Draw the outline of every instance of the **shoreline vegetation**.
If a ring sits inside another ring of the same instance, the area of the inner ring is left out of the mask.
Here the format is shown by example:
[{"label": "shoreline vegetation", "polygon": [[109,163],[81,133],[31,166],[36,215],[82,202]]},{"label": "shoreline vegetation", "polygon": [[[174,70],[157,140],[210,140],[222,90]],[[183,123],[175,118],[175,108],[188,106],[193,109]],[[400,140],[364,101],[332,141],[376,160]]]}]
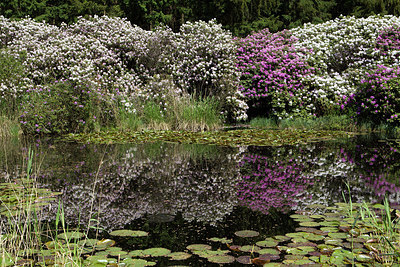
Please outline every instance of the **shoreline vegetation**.
[{"label": "shoreline vegetation", "polygon": [[148,130],[206,132],[237,125],[249,125],[253,128],[269,129],[328,130],[355,132],[375,131],[397,133],[400,119],[400,18],[393,16],[373,16],[366,18],[342,17],[319,24],[305,24],[300,27],[273,33],[266,29],[243,38],[235,37],[214,20],[184,23],[177,33],[166,27],[159,27],[149,32],[131,24],[126,19],[94,16],[80,19],[71,25],[57,26],[25,19],[16,22],[0,16],[0,24],[3,34],[0,40],[0,80],[1,136],[25,134],[36,136],[46,135],[61,136],[68,134],[91,134],[118,130],[122,132]]}]

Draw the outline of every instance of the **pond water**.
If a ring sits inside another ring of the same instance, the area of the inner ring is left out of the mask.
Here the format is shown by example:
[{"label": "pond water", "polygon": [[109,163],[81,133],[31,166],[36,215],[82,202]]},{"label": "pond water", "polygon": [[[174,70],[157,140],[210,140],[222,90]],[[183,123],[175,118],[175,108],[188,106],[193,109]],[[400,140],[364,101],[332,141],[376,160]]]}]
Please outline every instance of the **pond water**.
[{"label": "pond water", "polygon": [[[48,139],[29,142],[4,143],[0,153],[0,173],[2,177],[15,177],[23,175],[26,171],[25,157],[29,146],[34,150],[34,171],[41,187],[64,193],[59,197],[63,204],[66,222],[70,225],[92,225],[100,230],[101,235],[107,238],[109,232],[116,229],[139,229],[151,233],[145,242],[125,241],[120,245],[129,250],[152,247],[163,247],[182,252],[188,244],[205,243],[210,236],[232,238],[237,230],[254,230],[260,232],[260,236],[267,237],[292,231],[299,225],[288,216],[312,204],[332,205],[337,202],[343,202],[343,195],[348,196],[348,183],[353,202],[381,203],[386,193],[391,203],[398,205],[400,197],[399,171],[400,147],[397,142],[373,136],[359,136],[349,139],[279,147],[227,147],[207,145],[189,145],[166,143],[154,143],[135,145],[98,145],[69,143]],[[44,209],[41,220],[53,221],[58,207],[56,203]]]}]

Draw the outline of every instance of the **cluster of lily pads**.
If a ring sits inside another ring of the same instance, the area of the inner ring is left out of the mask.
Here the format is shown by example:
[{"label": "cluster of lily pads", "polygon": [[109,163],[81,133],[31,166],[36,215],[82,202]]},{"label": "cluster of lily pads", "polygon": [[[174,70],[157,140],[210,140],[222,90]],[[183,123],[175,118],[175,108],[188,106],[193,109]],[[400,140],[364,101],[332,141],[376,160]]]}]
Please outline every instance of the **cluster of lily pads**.
[{"label": "cluster of lily pads", "polygon": [[[167,248],[160,247],[148,248],[134,248],[125,249],[115,246],[127,239],[143,239],[148,237],[150,233],[139,230],[116,230],[109,233],[110,239],[90,239],[83,233],[77,231],[63,232],[57,235],[56,239],[45,243],[46,250],[32,251],[28,257],[19,259],[22,262],[30,261],[40,265],[56,264],[56,253],[65,253],[65,250],[79,250],[79,257],[74,260],[85,266],[152,266],[167,262],[188,264],[192,263],[211,264],[233,264],[275,266],[315,264],[333,266],[343,266],[347,264],[353,264],[361,266],[365,264],[400,264],[399,227],[396,222],[399,218],[398,211],[392,209],[392,235],[382,234],[379,227],[387,224],[387,219],[383,216],[385,208],[381,203],[373,205],[345,203],[336,203],[335,207],[328,207],[321,205],[310,205],[307,210],[297,212],[290,217],[300,224],[295,232],[268,237],[260,235],[256,230],[243,230],[235,232],[231,238],[223,237],[216,237],[210,238],[203,244],[189,244],[184,251],[172,251]],[[2,264],[9,266],[15,263],[3,259]],[[369,216],[362,215],[363,210],[368,212]]]},{"label": "cluster of lily pads", "polygon": [[[49,205],[49,203],[54,201],[58,198],[55,197],[61,193],[51,191],[47,189],[41,188],[37,188],[34,184],[34,179],[17,179],[11,182],[4,182],[0,183],[0,216],[13,216],[19,214],[20,212],[28,209],[32,211],[41,207]],[[0,232],[1,235],[1,229]]]}]

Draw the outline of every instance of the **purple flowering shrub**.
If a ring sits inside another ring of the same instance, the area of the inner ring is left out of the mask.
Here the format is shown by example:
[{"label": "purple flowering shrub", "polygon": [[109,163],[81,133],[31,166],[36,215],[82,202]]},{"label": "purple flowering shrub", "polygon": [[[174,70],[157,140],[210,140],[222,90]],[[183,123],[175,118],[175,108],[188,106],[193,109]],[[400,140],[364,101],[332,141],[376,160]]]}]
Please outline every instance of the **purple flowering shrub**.
[{"label": "purple flowering shrub", "polygon": [[303,84],[302,79],[315,71],[307,64],[304,54],[312,52],[306,49],[294,47],[296,40],[288,30],[272,34],[266,29],[242,39],[237,40],[239,47],[236,55],[238,60],[238,67],[242,74],[241,79],[241,90],[250,107],[249,112],[257,113],[252,115],[287,117],[292,114],[309,113],[313,110],[306,110],[311,99],[307,98]]},{"label": "purple flowering shrub", "polygon": [[396,126],[400,125],[400,77],[399,79],[400,71],[400,67],[392,68],[380,65],[376,70],[366,73],[364,78],[358,87],[356,93],[346,98],[345,104],[346,104],[356,112],[357,119],[361,121],[371,122],[375,124],[379,124],[383,122],[389,123]]},{"label": "purple flowering shrub", "polygon": [[22,130],[27,133],[44,134],[61,134],[95,130],[102,124],[110,124],[114,119],[116,114],[113,113],[113,108],[105,102],[101,100],[98,93],[94,91],[90,91],[89,87],[77,84],[72,81],[66,80],[61,80],[47,86],[38,86],[32,89],[28,90],[21,105],[22,113],[20,117],[20,122]]},{"label": "purple flowering shrub", "polygon": [[282,211],[290,211],[292,207],[297,205],[301,193],[313,184],[310,178],[303,175],[304,167],[300,164],[290,161],[286,162],[280,161],[270,161],[267,157],[256,155],[249,155],[244,157],[240,164],[241,168],[246,170],[241,181],[238,184],[238,198],[241,205],[246,206],[254,210],[260,211],[266,214],[272,208]]},{"label": "purple flowering shrub", "polygon": [[391,27],[389,27],[380,32],[376,40],[376,48],[375,48],[384,59],[385,64],[398,64],[400,57],[400,25],[394,25]]}]

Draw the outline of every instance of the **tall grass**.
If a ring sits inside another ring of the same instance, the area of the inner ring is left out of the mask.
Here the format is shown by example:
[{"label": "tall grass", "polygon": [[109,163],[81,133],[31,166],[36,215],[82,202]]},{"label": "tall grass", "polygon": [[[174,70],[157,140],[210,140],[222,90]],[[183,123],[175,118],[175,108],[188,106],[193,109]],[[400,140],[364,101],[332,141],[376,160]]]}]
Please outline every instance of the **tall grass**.
[{"label": "tall grass", "polygon": [[[38,205],[43,197],[37,181],[38,171],[33,173],[34,166],[40,167],[40,163],[34,163],[33,158],[33,152],[29,151],[28,159],[26,169],[27,171],[26,176],[20,179],[10,178],[8,182],[3,184],[7,186],[5,189],[0,186],[0,190],[7,190],[0,193],[0,266],[33,266],[38,264],[44,266],[52,265],[55,266],[82,266],[83,260],[82,255],[88,252],[85,244],[89,234],[89,230],[93,228],[90,221],[87,227],[70,229],[65,220],[63,207],[61,203],[58,203],[54,221],[47,223],[43,220],[44,216],[42,206]],[[75,242],[73,238],[62,238],[59,234],[82,230],[83,238],[79,243]],[[9,204],[11,198],[15,198],[12,205]],[[92,207],[91,214],[93,211],[93,200]]]},{"label": "tall grass", "polygon": [[218,129],[222,126],[222,119],[219,110],[219,102],[212,98],[196,99],[193,97],[182,97],[174,99],[167,110],[163,110],[158,104],[153,101],[148,101],[143,104],[143,108],[134,114],[121,111],[118,127],[122,130],[131,130],[135,131],[144,129],[161,130],[176,130],[199,131],[206,131]]},{"label": "tall grass", "polygon": [[0,115],[0,138],[18,138],[22,133],[22,131],[18,122],[16,119],[12,119],[4,115]]},{"label": "tall grass", "polygon": [[279,129],[289,129],[293,128],[297,129],[316,130],[336,130],[356,132],[369,132],[392,133],[396,134],[400,133],[399,129],[394,128],[384,124],[379,125],[375,125],[371,122],[372,123],[364,122],[356,122],[354,119],[347,115],[328,115],[323,117],[315,118],[296,118],[279,120],[271,118],[260,118],[262,117],[253,118],[250,122],[250,126],[258,128]]}]

